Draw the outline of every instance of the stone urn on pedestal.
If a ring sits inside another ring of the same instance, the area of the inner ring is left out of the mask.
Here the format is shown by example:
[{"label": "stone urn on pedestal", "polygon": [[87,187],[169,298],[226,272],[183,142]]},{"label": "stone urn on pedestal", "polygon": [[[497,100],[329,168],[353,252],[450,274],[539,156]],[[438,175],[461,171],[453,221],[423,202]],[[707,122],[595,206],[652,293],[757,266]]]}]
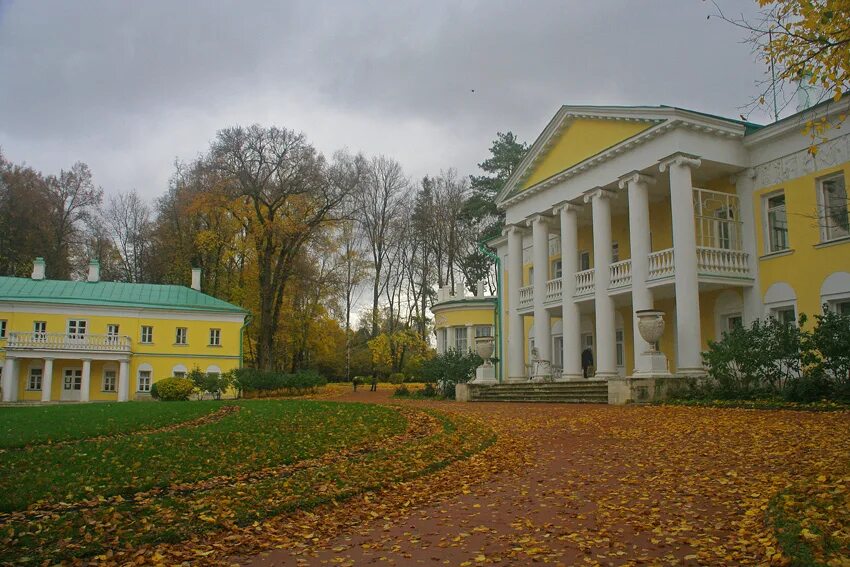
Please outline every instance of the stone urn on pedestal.
[{"label": "stone urn on pedestal", "polygon": [[641,337],[649,346],[648,350],[641,353],[644,358],[644,366],[634,374],[653,376],[670,376],[666,356],[656,348],[656,344],[662,337],[665,329],[664,312],[659,310],[650,309],[636,311],[635,314],[638,320],[638,330]]},{"label": "stone urn on pedestal", "polygon": [[496,383],[495,371],[495,367],[491,359],[495,349],[495,338],[491,336],[489,337],[477,337],[475,340],[476,353],[484,360],[484,363],[476,369],[476,376],[471,383],[478,384],[492,384]]}]

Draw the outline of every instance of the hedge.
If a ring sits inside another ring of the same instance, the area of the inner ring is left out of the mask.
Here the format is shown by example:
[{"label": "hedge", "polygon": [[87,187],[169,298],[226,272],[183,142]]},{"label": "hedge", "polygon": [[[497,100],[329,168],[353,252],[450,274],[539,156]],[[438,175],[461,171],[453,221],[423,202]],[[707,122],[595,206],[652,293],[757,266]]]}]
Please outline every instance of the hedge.
[{"label": "hedge", "polygon": [[292,374],[270,371],[263,371],[255,369],[245,368],[236,371],[234,385],[241,393],[253,393],[260,396],[281,393],[292,395],[297,395],[308,391],[312,391],[321,386],[326,385],[327,381],[324,377],[313,371],[302,371]]}]

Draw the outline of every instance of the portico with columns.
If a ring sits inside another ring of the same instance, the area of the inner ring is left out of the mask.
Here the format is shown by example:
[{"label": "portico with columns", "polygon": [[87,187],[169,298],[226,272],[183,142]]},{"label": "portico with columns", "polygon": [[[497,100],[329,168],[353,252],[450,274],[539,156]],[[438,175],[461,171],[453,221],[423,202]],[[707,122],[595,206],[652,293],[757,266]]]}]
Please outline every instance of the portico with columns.
[{"label": "portico with columns", "polygon": [[[750,252],[755,231],[742,223],[736,183],[749,164],[742,143],[747,124],[666,107],[629,108],[563,107],[538,139],[496,200],[506,214],[506,227],[501,238],[491,241],[502,259],[504,302],[502,349],[507,359],[505,381],[520,382],[533,379],[540,360],[552,364],[552,379],[564,381],[582,380],[582,350],[591,348],[593,378],[607,380],[650,373],[649,345],[639,336],[636,310],[661,309],[667,328],[659,346],[669,362],[669,371],[678,376],[703,374],[701,354],[708,339],[715,339],[715,325],[707,325],[718,297],[726,292],[740,303],[741,318],[748,311],[742,304],[755,283]],[[602,133],[595,137],[588,133],[598,126]]]}]

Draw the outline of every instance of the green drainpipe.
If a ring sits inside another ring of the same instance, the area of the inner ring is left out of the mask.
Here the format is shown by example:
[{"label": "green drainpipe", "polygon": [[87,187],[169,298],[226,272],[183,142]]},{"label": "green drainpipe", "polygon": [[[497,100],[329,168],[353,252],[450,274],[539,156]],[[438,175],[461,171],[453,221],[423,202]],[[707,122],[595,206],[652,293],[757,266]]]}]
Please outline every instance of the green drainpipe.
[{"label": "green drainpipe", "polygon": [[498,347],[498,380],[500,384],[503,380],[503,365],[504,367],[502,348],[501,314],[502,308],[501,297],[502,299],[501,280],[500,258],[495,254],[483,243],[478,243],[478,247],[480,252],[495,262],[497,277],[497,286],[496,301],[495,320],[496,336]]},{"label": "green drainpipe", "polygon": [[244,355],[244,335],[245,329],[251,321],[252,317],[250,313],[247,313],[243,321],[243,324],[240,329],[239,357],[239,366],[240,370],[243,367],[244,363],[243,359]]}]

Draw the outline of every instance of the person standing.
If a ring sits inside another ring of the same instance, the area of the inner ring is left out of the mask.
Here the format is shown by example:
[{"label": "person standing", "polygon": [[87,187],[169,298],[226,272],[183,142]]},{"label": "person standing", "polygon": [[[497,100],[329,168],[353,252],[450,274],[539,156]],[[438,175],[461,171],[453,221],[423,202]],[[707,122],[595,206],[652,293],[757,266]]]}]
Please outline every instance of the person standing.
[{"label": "person standing", "polygon": [[583,378],[588,379],[589,369],[593,364],[593,355],[592,351],[590,347],[586,347],[581,354],[581,362],[583,373]]}]

